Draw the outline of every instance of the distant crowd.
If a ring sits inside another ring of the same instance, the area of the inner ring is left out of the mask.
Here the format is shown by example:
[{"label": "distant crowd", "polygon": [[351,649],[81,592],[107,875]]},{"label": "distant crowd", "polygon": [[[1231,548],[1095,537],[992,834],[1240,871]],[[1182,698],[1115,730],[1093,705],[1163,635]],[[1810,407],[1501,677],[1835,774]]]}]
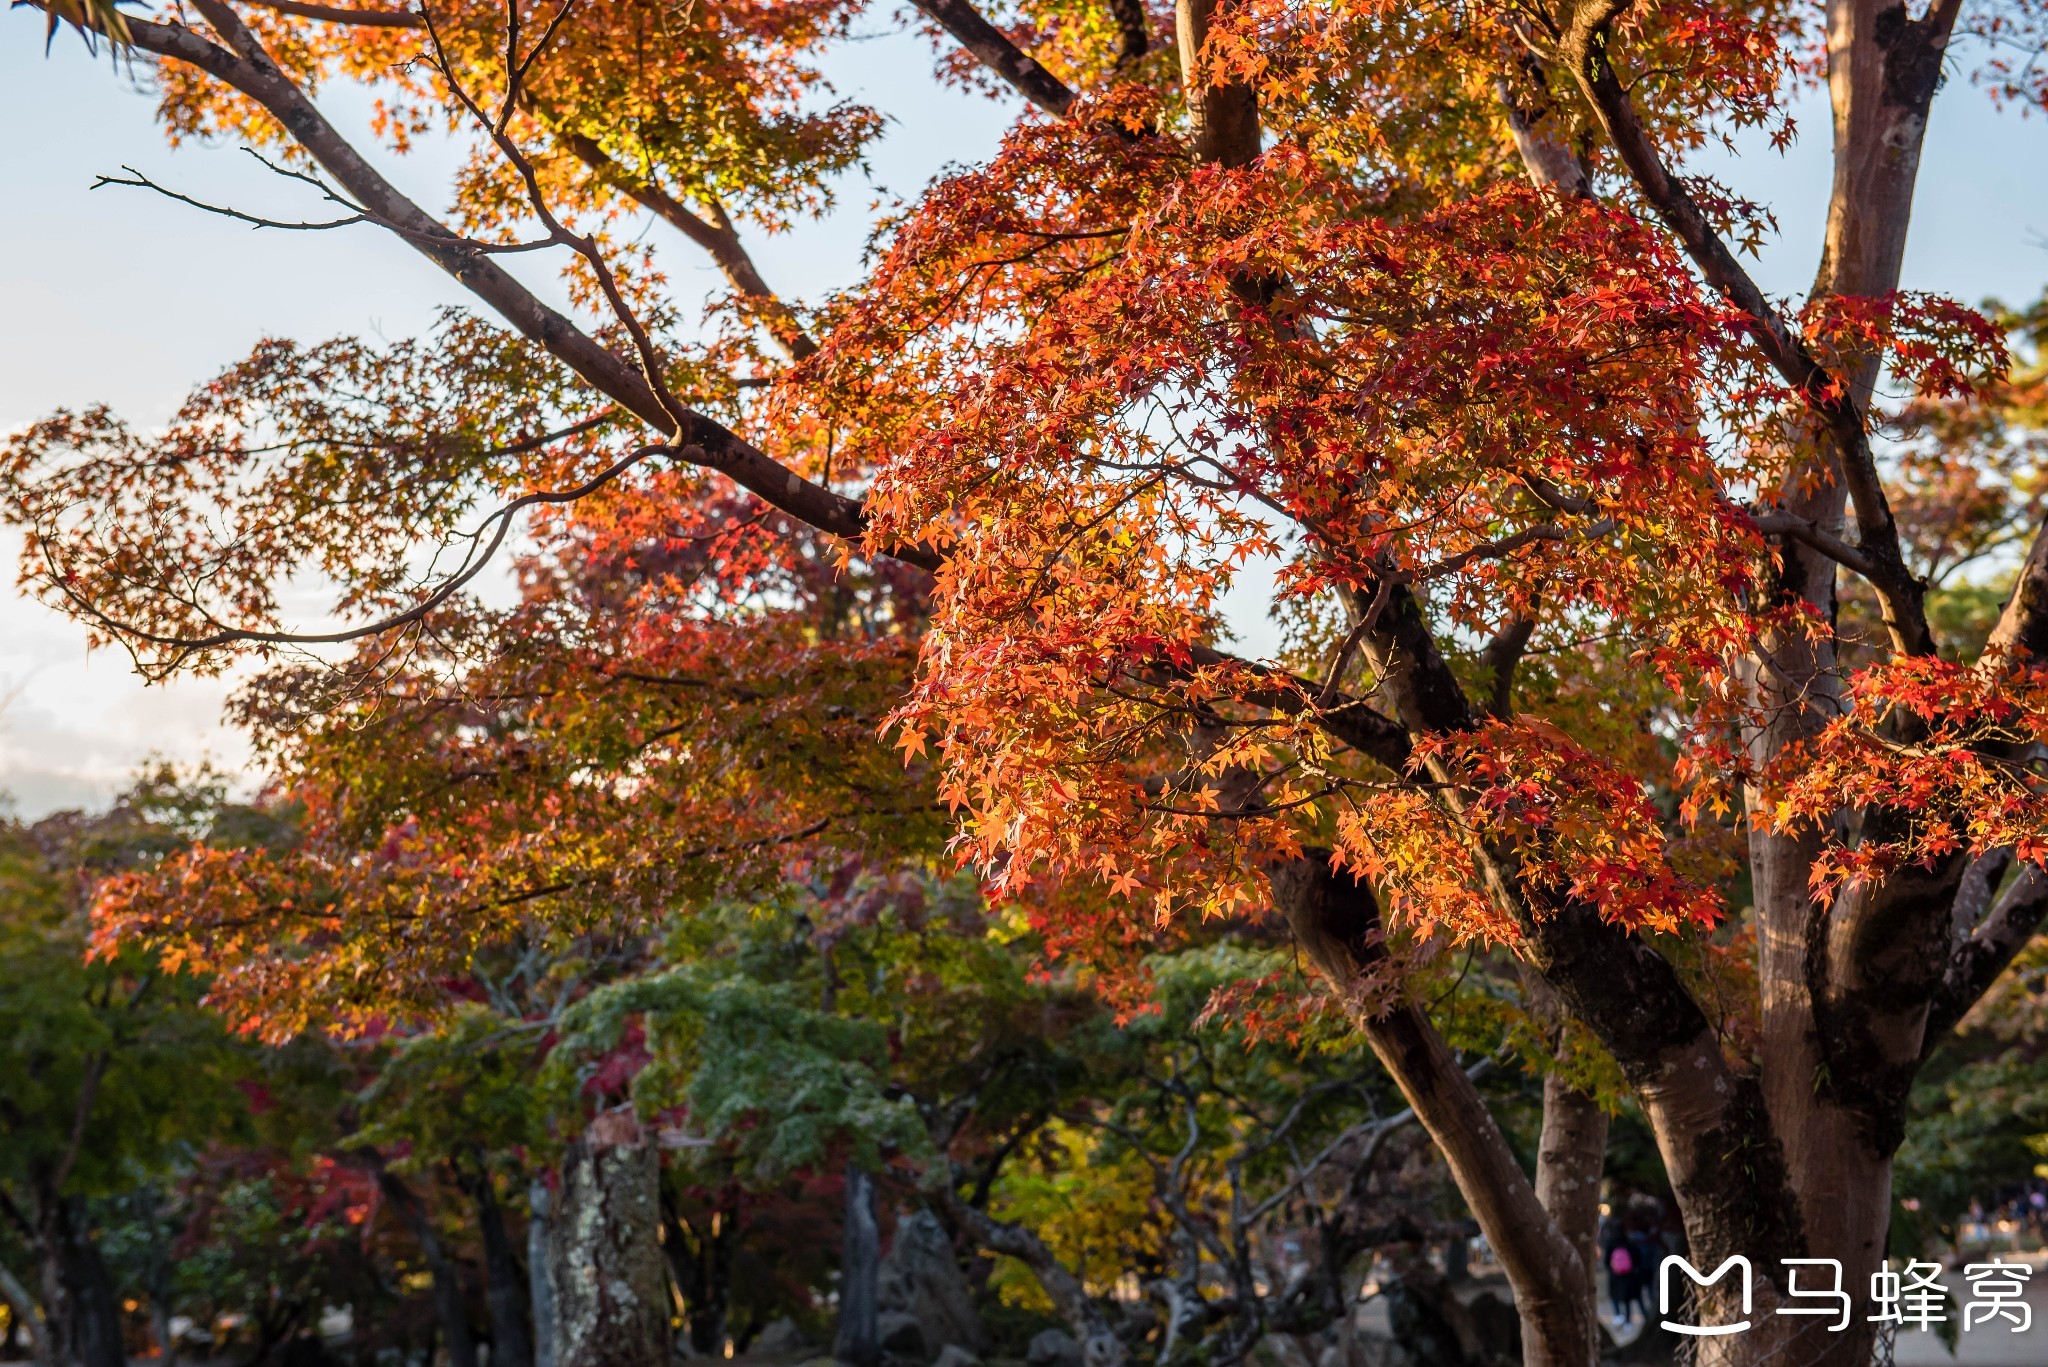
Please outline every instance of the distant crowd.
[{"label": "distant crowd", "polygon": [[1646,1322],[1650,1319],[1656,1293],[1655,1278],[1665,1256],[1685,1252],[1684,1232],[1667,1203],[1649,1194],[1636,1193],[1603,1205],[1598,1238],[1602,1264],[1606,1271],[1614,1326],[1624,1330],[1639,1313]]},{"label": "distant crowd", "polygon": [[1981,1200],[1974,1199],[1958,1224],[1956,1241],[1959,1249],[2010,1249],[2017,1251],[2025,1244],[2036,1246],[2048,1239],[2048,1182],[2036,1179],[2020,1189],[2006,1193],[1988,1209]]}]

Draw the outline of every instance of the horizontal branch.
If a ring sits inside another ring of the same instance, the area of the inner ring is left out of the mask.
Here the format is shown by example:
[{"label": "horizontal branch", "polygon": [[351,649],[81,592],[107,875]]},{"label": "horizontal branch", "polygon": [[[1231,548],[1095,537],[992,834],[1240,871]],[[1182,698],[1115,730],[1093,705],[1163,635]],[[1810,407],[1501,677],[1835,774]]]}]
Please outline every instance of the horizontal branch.
[{"label": "horizontal branch", "polygon": [[[116,620],[72,590],[45,553],[51,582],[59,587],[76,611],[118,636],[173,649],[181,656],[237,644],[302,645],[343,644],[395,631],[422,621],[485,570],[510,533],[515,515],[529,507],[573,503],[608,485],[636,465],[655,455],[674,455],[688,461],[690,453],[661,446],[646,446],[628,454],[583,484],[567,490],[534,492],[512,500],[493,512],[467,537],[472,547],[457,570],[412,607],[373,622],[325,633],[223,627],[208,636],[192,638],[163,635]],[[483,534],[495,525],[487,542]]]},{"label": "horizontal branch", "polygon": [[334,6],[301,2],[297,0],[248,0],[257,7],[290,16],[331,23],[371,27],[420,28],[425,25],[420,15],[412,11]]},{"label": "horizontal branch", "polygon": [[1787,511],[1781,510],[1750,515],[1758,531],[1768,535],[1788,536],[1869,580],[1873,580],[1881,572],[1861,551],[1829,533],[1809,519]]}]

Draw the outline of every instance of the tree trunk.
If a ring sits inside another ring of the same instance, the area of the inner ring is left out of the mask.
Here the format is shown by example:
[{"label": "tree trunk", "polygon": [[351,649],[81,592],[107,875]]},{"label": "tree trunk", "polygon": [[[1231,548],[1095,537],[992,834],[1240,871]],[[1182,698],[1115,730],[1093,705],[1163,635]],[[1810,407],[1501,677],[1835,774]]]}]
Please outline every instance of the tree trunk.
[{"label": "tree trunk", "polygon": [[526,1272],[519,1265],[490,1176],[480,1163],[469,1183],[477,1209],[485,1263],[486,1299],[491,1325],[491,1367],[534,1367],[532,1335],[529,1326],[529,1301]]},{"label": "tree trunk", "polygon": [[118,1305],[110,1276],[86,1225],[83,1199],[46,1192],[42,1204],[41,1257],[49,1357],[56,1367],[126,1367]]},{"label": "tree trunk", "polygon": [[[1808,885],[1818,834],[1758,834],[1751,839],[1764,1036],[1762,1093],[1772,1132],[1781,1146],[1809,1255],[1841,1260],[1844,1287],[1860,1304],[1883,1255],[1890,1214],[1892,1156],[1901,1138],[1905,1097],[1922,1052],[1926,1013],[1945,962],[1950,894],[1962,870],[1901,871],[1882,889],[1850,890],[1830,909],[1815,904]],[[1918,21],[1892,0],[1829,0],[1828,13],[1829,84],[1833,114],[1834,174],[1824,250],[1812,295],[1882,296],[1898,287],[1928,113],[1955,8],[1939,3]],[[1829,644],[1793,639],[1779,642],[1753,685],[1776,720],[1751,739],[1751,752],[1766,761],[1830,719],[1838,686]],[[1762,1308],[1751,1333],[1702,1342],[1701,1365],[1780,1361],[1787,1367],[1860,1367],[1869,1360],[1872,1330],[1861,1312],[1841,1334],[1810,1332],[1813,1319],[1779,1317]],[[1787,547],[1782,590],[1833,618],[1836,567],[1811,552]],[[1840,529],[1847,509],[1841,478],[1810,480],[1811,465],[1794,471],[1785,502],[1821,526]],[[1876,357],[1853,361],[1846,379],[1858,405],[1868,405],[1879,373]],[[1774,1266],[1758,1268],[1760,1281],[1782,1275]]]},{"label": "tree trunk", "polygon": [[1256,93],[1251,87],[1235,82],[1213,83],[1203,64],[1216,0],[1177,0],[1176,25],[1183,86],[1194,127],[1194,143],[1197,160],[1229,166],[1245,165],[1260,154],[1259,114]]},{"label": "tree trunk", "polygon": [[457,1265],[449,1258],[432,1225],[432,1219],[419,1198],[401,1178],[379,1164],[376,1170],[377,1183],[419,1244],[431,1278],[436,1319],[446,1343],[451,1367],[478,1367],[478,1356],[468,1320],[466,1301]]},{"label": "tree trunk", "polygon": [[[1597,1295],[1599,1199],[1609,1125],[1608,1113],[1593,1096],[1575,1088],[1555,1072],[1544,1078],[1544,1101],[1535,1186],[1537,1199],[1576,1249],[1585,1272],[1589,1298]],[[1523,1326],[1526,1341],[1530,1326]],[[1593,1310],[1597,1322],[1597,1304]]]},{"label": "tree trunk", "polygon": [[839,1360],[860,1367],[873,1367],[881,1361],[878,1324],[878,1285],[881,1254],[879,1233],[874,1206],[874,1180],[861,1169],[850,1165],[846,1170],[846,1195],[839,1288],[838,1320],[833,1352]]},{"label": "tree trunk", "polygon": [[552,1219],[550,1262],[559,1332],[555,1367],[667,1367],[671,1351],[667,1283],[659,1241],[659,1154],[628,1109],[599,1115],[567,1153]]},{"label": "tree trunk", "polygon": [[559,1337],[559,1327],[555,1307],[550,1256],[551,1194],[544,1178],[535,1177],[529,1185],[528,1264],[529,1291],[532,1310],[534,1367],[556,1367],[556,1347]]},{"label": "tree trunk", "polygon": [[[1590,1367],[1598,1361],[1599,1338],[1590,1277],[1574,1246],[1541,1203],[1480,1095],[1424,1012],[1405,1000],[1389,1005],[1354,1005],[1352,1017],[1443,1155],[1454,1180],[1507,1273],[1524,1328],[1524,1367]],[[1349,1003],[1368,1002],[1374,970],[1386,967],[1376,900],[1365,884],[1331,870],[1326,859],[1309,850],[1303,857],[1276,868],[1271,876],[1274,895],[1302,951]]]}]

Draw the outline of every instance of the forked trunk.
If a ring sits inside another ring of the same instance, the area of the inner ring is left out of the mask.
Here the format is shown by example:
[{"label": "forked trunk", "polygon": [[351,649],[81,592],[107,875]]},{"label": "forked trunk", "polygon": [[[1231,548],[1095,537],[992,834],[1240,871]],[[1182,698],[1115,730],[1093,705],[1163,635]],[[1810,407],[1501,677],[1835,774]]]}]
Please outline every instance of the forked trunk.
[{"label": "forked trunk", "polygon": [[1351,1016],[1443,1155],[1455,1182],[1505,1270],[1523,1325],[1523,1367],[1591,1367],[1598,1362],[1599,1339],[1591,1276],[1575,1245],[1542,1205],[1480,1094],[1424,1011],[1403,1000],[1386,1006],[1369,1002],[1374,970],[1385,963],[1377,904],[1369,888],[1349,876],[1337,874],[1313,850],[1272,870],[1274,896],[1301,950],[1353,1008]]},{"label": "forked trunk", "polygon": [[[1960,868],[1902,873],[1883,888],[1851,888],[1829,909],[1815,904],[1808,879],[1821,840],[1817,833],[1758,834],[1751,841],[1763,1028],[1761,1083],[1764,1106],[1791,1187],[1807,1256],[1837,1260],[1857,1310],[1839,1333],[1827,1317],[1777,1315],[1787,1271],[1774,1263],[1757,1267],[1757,1296],[1748,1333],[1700,1340],[1700,1366],[1864,1367],[1870,1360],[1873,1332],[1864,1298],[1886,1252],[1893,1155],[1901,1139],[1905,1096],[1922,1051],[1927,1006],[1946,960],[1947,904]],[[1828,7],[1829,86],[1833,113],[1834,175],[1823,256],[1812,295],[1881,296],[1898,288],[1925,128],[1956,6],[1938,2],[1918,20],[1890,0],[1832,0]],[[1771,721],[1747,739],[1759,762],[1799,742],[1833,716],[1837,661],[1828,643],[1791,636],[1773,643],[1751,684]],[[1784,503],[1825,529],[1842,529],[1847,505],[1841,480],[1811,455],[1795,463]],[[1831,620],[1835,610],[1835,566],[1809,550],[1786,547],[1779,591]],[[1869,404],[1879,374],[1875,357],[1855,359],[1846,378],[1859,405]],[[1800,1289],[1833,1286],[1832,1273],[1816,1268],[1801,1275]],[[1732,1323],[1740,1310],[1717,1292],[1711,1312]]]}]

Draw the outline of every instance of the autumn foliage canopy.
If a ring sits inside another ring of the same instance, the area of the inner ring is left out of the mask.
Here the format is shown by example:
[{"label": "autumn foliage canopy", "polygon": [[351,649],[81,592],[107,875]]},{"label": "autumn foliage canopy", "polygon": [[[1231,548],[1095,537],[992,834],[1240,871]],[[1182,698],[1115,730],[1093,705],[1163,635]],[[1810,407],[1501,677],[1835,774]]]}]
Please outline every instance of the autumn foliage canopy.
[{"label": "autumn foliage canopy", "polygon": [[[905,11],[936,42],[937,78],[1031,101],[995,149],[885,210],[861,277],[819,300],[777,295],[742,243],[827,210],[884,121],[830,93],[818,63],[882,9],[839,0],[435,1],[408,12],[200,0],[123,25],[129,44],[161,58],[161,120],[172,137],[249,143],[351,231],[395,231],[476,296],[424,338],[265,343],[150,432],[103,411],[54,414],[8,444],[9,495],[35,589],[155,674],[264,662],[238,704],[304,834],[291,848],[196,851],[107,888],[97,922],[105,946],[140,938],[215,976],[215,998],[251,1029],[278,1036],[436,1010],[442,982],[482,945],[581,933],[847,860],[934,860],[975,870],[997,902],[1142,1010],[1144,948],[1273,911],[1276,869],[1307,862],[1373,889],[1381,966],[1333,990],[1356,1007],[1458,945],[1520,956],[1640,1089],[1698,1022],[1728,1076],[1757,1074],[1754,916],[1824,917],[1934,944],[1970,860],[2048,861],[2048,697],[2029,419],[2039,398],[2023,322],[1899,288],[1897,257],[1831,236],[1820,284],[1803,304],[1767,298],[1743,255],[1774,228],[1765,210],[1687,167],[1710,138],[1794,136],[1787,102],[1828,75],[1826,14],[1801,4],[1408,5],[1037,0]],[[2025,45],[2035,13],[1938,5],[1896,30],[1923,45],[1921,123],[1952,32]],[[440,218],[404,199],[371,164],[431,135],[471,149]],[[376,91],[375,155],[349,146],[309,98],[338,80]],[[560,260],[573,313],[556,313],[499,266]],[[1232,653],[1248,599],[1285,630],[1276,658]],[[699,310],[676,272],[708,254],[725,283]],[[2015,102],[2039,93],[1998,56],[1971,74]],[[512,556],[517,602],[472,593]],[[1653,987],[1601,977],[1626,958]]]}]

